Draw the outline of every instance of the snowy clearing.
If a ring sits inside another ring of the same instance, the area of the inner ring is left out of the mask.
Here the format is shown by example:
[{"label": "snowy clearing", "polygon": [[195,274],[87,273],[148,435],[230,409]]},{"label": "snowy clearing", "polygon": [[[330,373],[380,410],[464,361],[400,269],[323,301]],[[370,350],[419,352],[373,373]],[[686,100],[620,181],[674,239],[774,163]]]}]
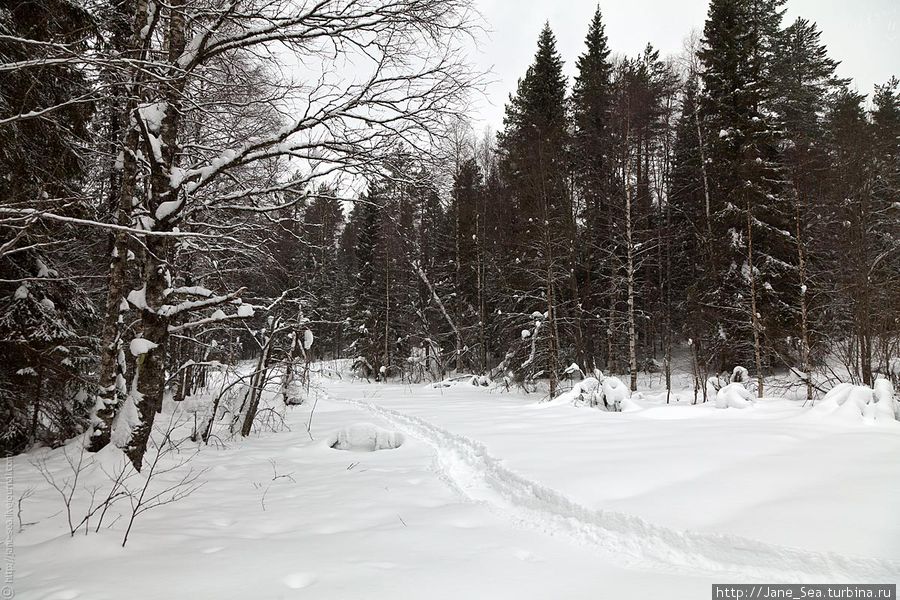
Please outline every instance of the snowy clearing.
[{"label": "snowy clearing", "polygon": [[[665,396],[646,389],[630,400],[637,409],[623,414],[560,403],[537,403],[537,396],[468,385],[443,388],[321,379],[312,400],[286,411],[287,432],[261,432],[243,441],[205,447],[188,462],[206,483],[188,498],[141,514],[125,549],[121,547],[122,520],[107,517],[108,530],[70,538],[59,498],[34,468],[41,459],[60,477],[66,473],[65,450],[38,450],[14,459],[16,497],[33,488],[22,504],[23,529],[15,536],[17,598],[119,598],[123,588],[139,599],[169,598],[171,588],[190,598],[596,598],[599,589],[605,597],[636,598],[659,593],[670,599],[706,597],[712,582],[900,582],[900,522],[894,508],[900,500],[900,464],[890,458],[900,453],[900,422],[848,420],[783,399],[763,399],[742,410],[720,410],[713,405],[665,404]],[[84,471],[85,486],[98,485],[105,476],[96,468]],[[110,472],[118,455],[111,449],[95,458]],[[188,439],[177,456],[191,455],[195,446]],[[166,588],[158,588],[159,574],[165,573]],[[305,430],[315,404],[311,430]]]}]

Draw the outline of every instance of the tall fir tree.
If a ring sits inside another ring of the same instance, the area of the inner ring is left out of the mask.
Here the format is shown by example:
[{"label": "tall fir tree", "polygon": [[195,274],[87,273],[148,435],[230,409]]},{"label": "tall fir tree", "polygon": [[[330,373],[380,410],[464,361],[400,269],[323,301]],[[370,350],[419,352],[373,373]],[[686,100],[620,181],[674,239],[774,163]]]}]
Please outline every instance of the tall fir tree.
[{"label": "tall fir tree", "polygon": [[526,379],[540,373],[550,378],[550,396],[555,395],[560,363],[560,326],[562,322],[564,298],[569,292],[571,249],[567,236],[572,230],[573,221],[570,192],[566,178],[568,127],[565,99],[566,81],[562,71],[563,63],[556,49],[556,39],[547,23],[540,34],[535,58],[507,106],[504,130],[498,138],[502,175],[506,189],[509,214],[515,215],[512,236],[519,255],[511,266],[513,287],[516,300],[512,313],[519,316],[517,322],[510,323],[510,334],[518,336],[520,325],[532,322],[532,313],[540,314],[540,357],[518,362],[517,368]]},{"label": "tall fir tree", "polygon": [[611,105],[613,93],[611,79],[613,68],[601,13],[599,5],[590,23],[585,42],[586,50],[576,61],[576,73],[571,100],[573,126],[572,153],[572,167],[582,210],[580,218],[585,225],[582,236],[579,278],[583,292],[578,299],[580,303],[579,316],[584,324],[585,344],[583,367],[591,371],[598,365],[597,358],[609,344],[599,342],[607,337],[612,330],[609,295],[609,281],[615,277],[615,265],[611,259],[614,252],[611,242],[613,225],[611,198],[613,173],[610,134]]},{"label": "tall fir tree", "polygon": [[715,326],[720,340],[720,367],[729,368],[737,363],[751,362],[756,370],[758,394],[763,394],[763,375],[783,352],[795,311],[791,286],[796,274],[794,237],[790,230],[792,209],[784,187],[784,174],[780,168],[779,141],[780,126],[773,111],[773,65],[784,0],[712,0],[699,53],[704,91],[702,103],[709,154],[710,199],[714,231],[718,244],[715,278],[711,294],[705,301],[718,307]]},{"label": "tall fir tree", "polygon": [[798,313],[794,329],[796,344],[795,352],[806,383],[807,400],[813,399],[812,369],[815,363],[823,361],[825,349],[821,345],[824,314],[823,291],[832,278],[828,270],[820,269],[827,263],[815,259],[822,250],[819,243],[827,237],[823,229],[831,225],[820,199],[825,196],[824,175],[830,166],[824,143],[822,123],[828,98],[848,81],[839,79],[835,74],[838,63],[828,57],[827,50],[820,40],[821,35],[814,23],[798,17],[779,37],[772,70],[774,108],[782,124],[782,158],[787,180],[787,187],[793,207],[792,232],[794,236],[797,273],[792,296]]}]

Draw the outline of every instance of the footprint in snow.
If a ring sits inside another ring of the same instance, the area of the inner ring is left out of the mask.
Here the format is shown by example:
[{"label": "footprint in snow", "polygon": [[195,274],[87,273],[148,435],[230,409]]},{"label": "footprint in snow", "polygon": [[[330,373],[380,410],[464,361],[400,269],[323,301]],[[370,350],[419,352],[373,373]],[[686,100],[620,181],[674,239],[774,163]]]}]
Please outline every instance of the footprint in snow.
[{"label": "footprint in snow", "polygon": [[295,589],[301,589],[307,587],[315,582],[316,578],[314,574],[301,572],[299,573],[294,573],[286,576],[281,580],[288,588]]}]

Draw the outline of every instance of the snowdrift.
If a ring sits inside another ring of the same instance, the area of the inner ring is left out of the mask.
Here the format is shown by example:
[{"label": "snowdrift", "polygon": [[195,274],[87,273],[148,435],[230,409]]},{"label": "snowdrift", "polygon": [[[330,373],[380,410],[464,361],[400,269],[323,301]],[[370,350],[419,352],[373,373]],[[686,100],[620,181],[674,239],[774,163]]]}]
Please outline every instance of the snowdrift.
[{"label": "snowdrift", "polygon": [[870,423],[895,421],[897,417],[897,406],[893,386],[888,379],[877,379],[873,388],[849,383],[840,383],[833,388],[818,402],[810,409],[812,414],[852,423],[863,422]]},{"label": "snowdrift", "polygon": [[404,442],[404,436],[398,432],[386,430],[369,423],[357,423],[333,433],[325,440],[325,444],[334,449],[347,451],[370,452],[381,450],[399,448]]},{"label": "snowdrift", "polygon": [[743,383],[735,382],[727,385],[718,391],[715,396],[715,406],[722,409],[729,408],[736,408],[741,409],[749,407],[753,405],[755,401],[753,394],[745,388]]}]

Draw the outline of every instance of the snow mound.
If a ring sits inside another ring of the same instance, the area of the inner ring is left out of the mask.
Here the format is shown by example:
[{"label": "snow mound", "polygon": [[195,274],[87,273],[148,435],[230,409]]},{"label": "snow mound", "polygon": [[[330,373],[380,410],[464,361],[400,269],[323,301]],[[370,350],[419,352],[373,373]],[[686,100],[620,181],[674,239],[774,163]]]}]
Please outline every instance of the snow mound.
[{"label": "snow mound", "polygon": [[601,398],[607,409],[616,412],[631,411],[641,408],[630,400],[630,389],[620,380],[615,377],[609,376],[604,378],[601,384]]},{"label": "snow mound", "polygon": [[811,410],[813,414],[822,415],[851,423],[885,421],[893,421],[896,417],[896,402],[894,398],[894,391],[891,382],[885,379],[880,379],[875,382],[874,389],[867,386],[841,383],[832,388]]},{"label": "snow mound", "polygon": [[596,405],[597,401],[597,391],[600,387],[600,383],[598,379],[594,377],[588,377],[578,382],[568,391],[561,394],[554,399],[551,403],[555,405],[562,404],[586,404],[592,406]]},{"label": "snow mound", "polygon": [[744,367],[740,366],[735,366],[732,373],[730,377],[730,383],[736,383],[749,381],[749,374],[748,370]]},{"label": "snow mound", "polygon": [[587,405],[593,407],[602,405],[606,410],[613,412],[630,412],[642,410],[641,406],[632,400],[629,388],[619,378],[608,376],[601,379],[589,376],[573,385],[572,389],[558,396],[547,405],[556,406],[562,404]]},{"label": "snow mound", "polygon": [[715,397],[715,404],[716,408],[735,408],[742,409],[753,405],[755,400],[751,392],[744,387],[743,383],[735,382],[727,385],[718,391]]},{"label": "snow mound", "polygon": [[349,426],[332,434],[329,445],[332,449],[363,452],[370,452],[387,449],[395,449],[401,446],[404,441],[403,435],[397,432],[386,430],[369,423],[357,423]]},{"label": "snow mound", "polygon": [[874,384],[874,398],[876,403],[876,407],[878,407],[876,419],[882,418],[895,419],[900,418],[900,411],[896,400],[895,391],[892,382],[885,378],[878,378]]},{"label": "snow mound", "polygon": [[490,379],[485,376],[471,375],[467,374],[452,377],[436,382],[427,385],[428,388],[444,388],[462,385],[469,385],[479,387],[486,387],[490,385]]}]

